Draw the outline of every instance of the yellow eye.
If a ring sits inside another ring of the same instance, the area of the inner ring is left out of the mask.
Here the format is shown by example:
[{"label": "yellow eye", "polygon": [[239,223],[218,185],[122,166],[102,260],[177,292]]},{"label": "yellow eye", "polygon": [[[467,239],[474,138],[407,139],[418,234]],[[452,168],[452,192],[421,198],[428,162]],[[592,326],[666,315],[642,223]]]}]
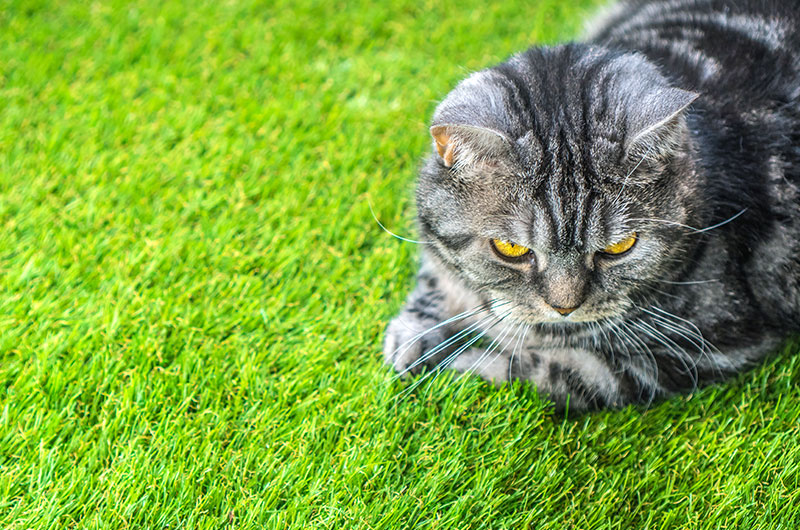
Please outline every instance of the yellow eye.
[{"label": "yellow eye", "polygon": [[617,242],[606,247],[602,251],[603,253],[611,255],[619,255],[624,253],[628,251],[633,247],[637,240],[637,234],[634,232],[625,238]]},{"label": "yellow eye", "polygon": [[491,244],[494,250],[503,257],[508,258],[518,258],[523,256],[530,252],[529,248],[514,243],[496,239],[492,239]]}]

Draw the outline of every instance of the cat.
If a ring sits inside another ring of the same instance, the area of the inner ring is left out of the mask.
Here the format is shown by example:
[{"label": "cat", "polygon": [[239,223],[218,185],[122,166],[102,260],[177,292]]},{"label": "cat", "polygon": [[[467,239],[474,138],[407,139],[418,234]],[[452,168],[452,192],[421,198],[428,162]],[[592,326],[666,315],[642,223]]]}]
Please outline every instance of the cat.
[{"label": "cat", "polygon": [[476,374],[496,382],[517,379],[529,381],[559,409],[582,410],[645,404],[727,378],[757,363],[800,327],[800,4],[779,0],[649,0],[624,2],[602,18],[585,41],[530,49],[464,79],[438,106],[431,121],[432,151],[420,170],[416,193],[422,256],[416,286],[399,315],[389,323],[384,340],[384,359],[402,374],[448,369]]}]

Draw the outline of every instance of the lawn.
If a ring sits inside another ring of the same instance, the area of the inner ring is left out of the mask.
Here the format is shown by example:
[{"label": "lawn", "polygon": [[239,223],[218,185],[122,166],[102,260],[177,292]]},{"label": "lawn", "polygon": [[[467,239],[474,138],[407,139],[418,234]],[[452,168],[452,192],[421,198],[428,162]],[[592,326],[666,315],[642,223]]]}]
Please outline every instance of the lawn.
[{"label": "lawn", "polygon": [[414,238],[413,181],[422,156],[430,149],[426,125],[438,100],[461,78],[535,42],[554,42],[575,36],[598,2],[547,0],[526,2],[329,2],[310,0],[250,2],[0,1],[0,529],[297,529],[800,528],[800,369],[797,343],[787,345],[763,366],[730,382],[652,406],[563,418],[524,385],[491,386],[477,379],[443,376],[399,400],[403,387],[381,362],[382,331],[413,283],[418,248],[382,232],[369,209],[392,231]]}]

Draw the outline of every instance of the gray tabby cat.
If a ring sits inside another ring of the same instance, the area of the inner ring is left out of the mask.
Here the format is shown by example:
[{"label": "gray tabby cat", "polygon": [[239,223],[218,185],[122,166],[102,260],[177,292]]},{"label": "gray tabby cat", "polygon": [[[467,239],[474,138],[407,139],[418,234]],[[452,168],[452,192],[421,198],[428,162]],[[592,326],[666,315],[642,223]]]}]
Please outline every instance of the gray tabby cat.
[{"label": "gray tabby cat", "polygon": [[609,15],[586,43],[530,49],[462,81],[437,108],[432,122],[433,150],[418,178],[417,199],[423,254],[417,285],[400,314],[387,327],[384,356],[401,373],[449,368],[497,381],[517,378],[530,381],[560,407],[584,409],[642,403],[734,375],[770,353],[800,325],[800,5],[787,0],[671,0],[628,2]]}]

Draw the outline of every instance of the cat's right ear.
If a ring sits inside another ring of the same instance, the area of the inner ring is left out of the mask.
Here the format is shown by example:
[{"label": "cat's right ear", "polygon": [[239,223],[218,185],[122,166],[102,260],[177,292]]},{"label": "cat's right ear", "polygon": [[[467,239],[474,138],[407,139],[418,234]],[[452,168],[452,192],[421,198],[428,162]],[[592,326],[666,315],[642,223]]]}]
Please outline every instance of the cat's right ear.
[{"label": "cat's right ear", "polygon": [[668,152],[681,143],[682,137],[686,133],[684,115],[687,108],[699,97],[697,93],[670,87],[661,87],[639,95],[636,99],[636,104],[631,106],[628,111],[627,126],[629,137],[626,141],[626,150],[632,158],[640,159],[651,153],[655,156]]},{"label": "cat's right ear", "polygon": [[433,126],[430,130],[434,143],[434,148],[442,160],[445,167],[450,168],[454,165],[455,147],[451,134],[447,131],[447,127],[443,126]]},{"label": "cat's right ear", "polygon": [[506,151],[510,144],[509,140],[500,132],[487,128],[468,125],[452,124],[431,126],[430,131],[433,138],[433,146],[445,167],[458,169],[475,163],[482,159],[487,159]]}]

